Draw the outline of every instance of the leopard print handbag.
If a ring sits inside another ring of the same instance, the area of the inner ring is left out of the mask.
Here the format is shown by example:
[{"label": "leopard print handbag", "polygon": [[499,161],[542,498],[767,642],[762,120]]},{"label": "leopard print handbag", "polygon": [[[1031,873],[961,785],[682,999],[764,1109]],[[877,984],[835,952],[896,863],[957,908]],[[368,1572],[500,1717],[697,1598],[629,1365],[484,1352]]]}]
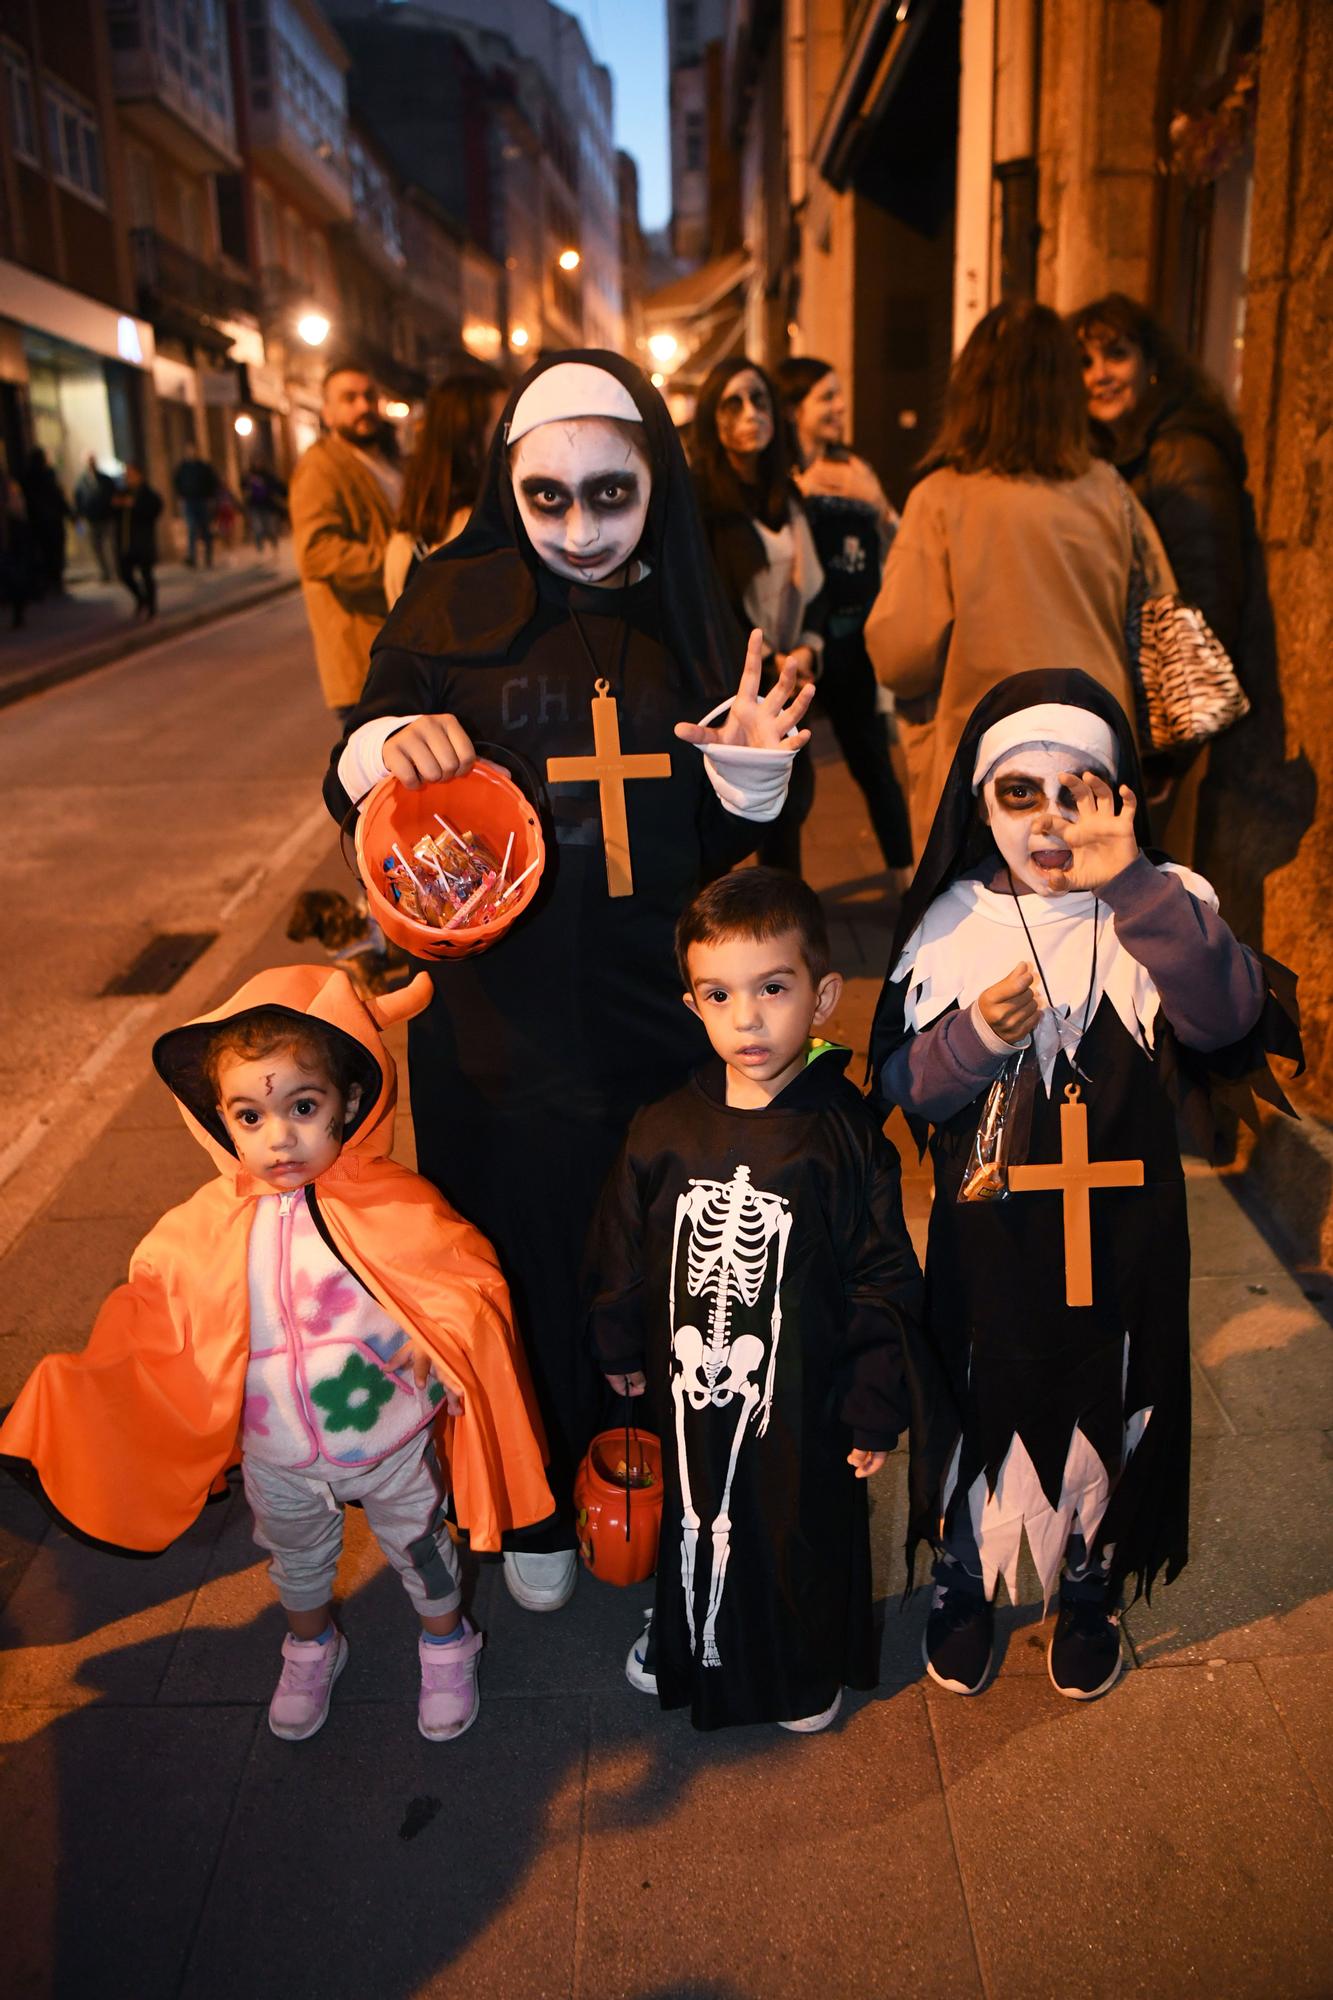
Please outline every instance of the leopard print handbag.
[{"label": "leopard print handbag", "polygon": [[1150,595],[1147,557],[1132,490],[1122,480],[1121,490],[1133,553],[1126,612],[1126,646],[1136,696],[1138,733],[1142,750],[1159,751],[1207,741],[1247,714],[1251,708],[1229,655],[1201,612],[1174,592]]}]

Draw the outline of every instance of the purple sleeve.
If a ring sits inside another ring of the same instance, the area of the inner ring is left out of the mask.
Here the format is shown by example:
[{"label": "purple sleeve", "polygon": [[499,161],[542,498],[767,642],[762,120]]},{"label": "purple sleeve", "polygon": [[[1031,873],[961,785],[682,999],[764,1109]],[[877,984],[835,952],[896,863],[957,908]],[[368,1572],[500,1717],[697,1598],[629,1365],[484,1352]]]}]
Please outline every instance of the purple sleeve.
[{"label": "purple sleeve", "polygon": [[1013,1049],[991,1052],[974,1025],[970,1011],[952,1011],[925,1030],[910,1035],[883,1064],[882,1085],[885,1096],[904,1110],[937,1124],[946,1120],[983,1092],[1000,1072]]},{"label": "purple sleeve", "polygon": [[1204,1052],[1225,1048],[1243,1039],[1258,1021],[1264,1002],[1264,979],[1256,956],[1239,942],[1219,915],[1189,891],[1180,877],[1160,870],[1141,854],[1098,892],[1114,916],[1118,941],[1146,969],[1158,991],[1165,1016],[1182,1044]]}]

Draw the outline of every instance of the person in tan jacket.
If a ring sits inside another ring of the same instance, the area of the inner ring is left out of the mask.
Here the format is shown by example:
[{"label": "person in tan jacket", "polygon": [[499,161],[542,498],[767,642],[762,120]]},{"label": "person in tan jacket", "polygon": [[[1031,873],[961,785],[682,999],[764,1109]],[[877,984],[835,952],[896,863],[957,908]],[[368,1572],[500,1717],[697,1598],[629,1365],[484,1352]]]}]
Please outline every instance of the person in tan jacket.
[{"label": "person in tan jacket", "polygon": [[289,505],[295,551],[325,700],[342,721],[358,700],[368,671],[370,648],[387,614],[383,575],[385,552],[401,500],[402,476],[379,446],[381,432],[376,385],[368,372],[351,362],[333,366],[325,379],[322,416],[327,432],[304,453],[291,477]]},{"label": "person in tan jacket", "polygon": [[[1013,673],[1041,667],[1080,668],[1113,694],[1133,722],[1134,704],[1124,629],[1133,553],[1126,506],[1136,504],[1111,467],[1092,458],[1077,346],[1056,312],[1030,301],[1012,301],[996,308],[977,325],[953,367],[940,434],[925,463],[927,473],[908,498],[864,637],[879,679],[894,692],[907,768],[914,851],[919,859],[964,723],[983,694]],[[1173,588],[1170,568],[1151,523],[1139,509],[1139,526],[1155,565],[1152,593]]]}]

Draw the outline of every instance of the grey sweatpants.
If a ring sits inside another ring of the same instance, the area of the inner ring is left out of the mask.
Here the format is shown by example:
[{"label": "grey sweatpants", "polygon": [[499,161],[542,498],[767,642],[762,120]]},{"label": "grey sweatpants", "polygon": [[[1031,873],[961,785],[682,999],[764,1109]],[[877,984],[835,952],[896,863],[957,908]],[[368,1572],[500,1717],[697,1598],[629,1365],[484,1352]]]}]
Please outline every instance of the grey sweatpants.
[{"label": "grey sweatpants", "polygon": [[245,1494],[253,1512],[255,1542],[270,1553],[269,1571],[283,1606],[292,1611],[315,1610],[330,1601],[343,1539],[343,1515],[346,1502],[359,1500],[379,1547],[400,1578],[418,1614],[434,1617],[453,1611],[461,1600],[459,1563],[444,1517],[444,1491],[438,1460],[429,1434],[418,1433],[393,1453],[366,1469],[294,1471],[243,1458]]}]

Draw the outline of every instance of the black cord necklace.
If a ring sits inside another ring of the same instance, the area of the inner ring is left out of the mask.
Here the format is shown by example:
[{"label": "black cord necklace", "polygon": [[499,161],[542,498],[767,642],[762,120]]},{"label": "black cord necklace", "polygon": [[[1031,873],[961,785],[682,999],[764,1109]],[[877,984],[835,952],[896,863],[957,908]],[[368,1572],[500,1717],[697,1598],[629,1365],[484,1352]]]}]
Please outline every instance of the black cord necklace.
[{"label": "black cord necklace", "polygon": [[[1022,906],[1022,901],[1015,886],[1011,869],[1006,865],[1006,874],[1024,932],[1050,1008],[1058,1017],[1058,1012]],[[1096,983],[1099,938],[1100,901],[1094,892],[1092,959],[1088,991],[1080,1031],[1080,1041],[1087,1031]]]}]

